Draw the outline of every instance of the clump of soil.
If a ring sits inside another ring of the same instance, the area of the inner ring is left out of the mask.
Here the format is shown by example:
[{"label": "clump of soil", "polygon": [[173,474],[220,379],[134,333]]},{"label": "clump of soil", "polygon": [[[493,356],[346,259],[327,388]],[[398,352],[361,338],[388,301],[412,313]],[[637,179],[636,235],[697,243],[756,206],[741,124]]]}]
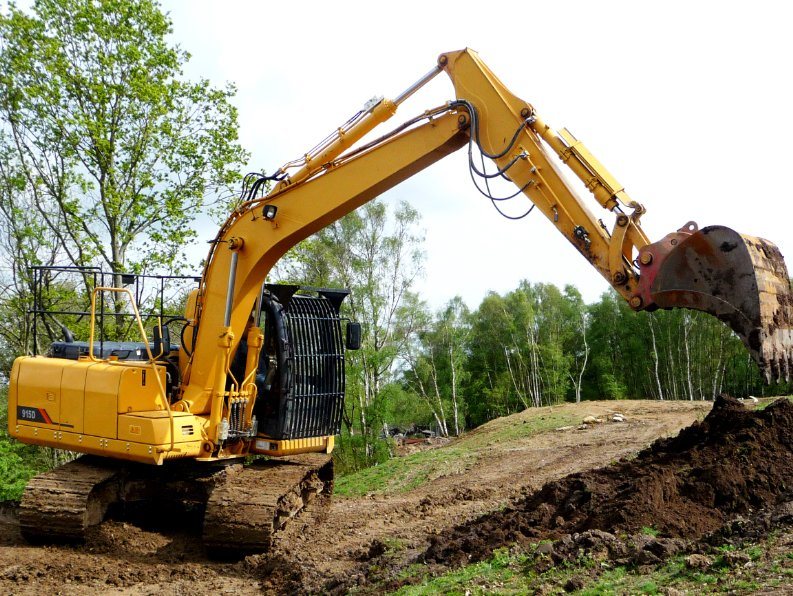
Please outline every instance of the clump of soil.
[{"label": "clump of soil", "polygon": [[773,531],[793,528],[793,487],[787,487],[789,491],[779,504],[773,507],[765,508],[749,516],[739,516],[732,519],[716,531],[702,538],[703,547],[707,545],[717,547],[729,544],[736,546],[742,546],[747,543],[757,542],[763,539]]},{"label": "clump of soil", "polygon": [[651,528],[662,537],[695,540],[715,531],[731,519],[777,505],[784,500],[793,483],[793,403],[781,399],[762,411],[747,411],[739,401],[727,396],[720,396],[706,419],[685,429],[676,437],[657,441],[632,460],[622,460],[606,467],[575,474],[547,484],[540,490],[521,499],[505,510],[483,516],[444,535],[433,537],[424,557],[427,562],[454,565],[485,559],[495,549],[512,543],[527,544],[542,539],[560,539],[564,536],[594,530],[636,535],[644,528]]}]

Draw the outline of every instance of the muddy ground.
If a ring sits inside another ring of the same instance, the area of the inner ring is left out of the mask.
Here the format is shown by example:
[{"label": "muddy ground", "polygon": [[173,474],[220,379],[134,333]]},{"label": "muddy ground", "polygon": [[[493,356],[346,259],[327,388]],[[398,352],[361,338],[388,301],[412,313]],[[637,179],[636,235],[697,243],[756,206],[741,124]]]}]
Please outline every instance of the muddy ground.
[{"label": "muddy ground", "polygon": [[[542,532],[511,532],[532,525],[547,531],[547,538],[560,540],[606,524],[629,531],[644,524],[664,529],[673,538],[676,521],[691,511],[642,518],[640,488],[656,481],[649,502],[663,505],[683,490],[695,495],[709,486],[721,489],[720,481],[728,483],[734,468],[697,474],[688,473],[713,456],[722,439],[707,440],[723,431],[732,432],[733,459],[750,462],[766,461],[768,452],[754,446],[760,441],[787,442],[787,453],[730,493],[730,504],[723,516],[696,526],[699,534],[716,531],[734,514],[754,514],[762,502],[781,501],[779,486],[791,486],[790,429],[780,431],[773,413],[765,418],[741,418],[740,404],[730,403],[719,409],[724,416],[699,425],[677,438],[646,449],[658,437],[670,437],[708,414],[710,403],[622,401],[573,404],[532,410],[490,423],[476,432],[486,436],[490,429],[522,424],[536,417],[565,411],[581,419],[589,415],[608,420],[616,410],[625,415],[625,422],[609,422],[542,432],[527,438],[488,444],[485,454],[467,467],[408,492],[335,500],[327,516],[317,526],[297,518],[274,552],[227,563],[209,560],[198,542],[198,532],[182,527],[144,528],[120,521],[109,521],[96,528],[83,546],[28,546],[19,535],[12,510],[0,510],[0,593],[219,594],[334,592],[374,589],[370,570],[389,544],[400,544],[400,559],[391,565],[425,562],[432,568],[443,568],[483,557],[507,541],[535,540]],[[498,537],[481,543],[475,554],[463,545],[468,527],[478,536]],[[591,470],[611,464],[614,470],[601,477]],[[762,492],[761,487],[778,486],[774,497]],[[608,494],[625,496],[624,502],[607,501]],[[520,523],[508,515],[525,513]],[[790,415],[777,408],[778,419]],[[556,553],[563,556],[564,547],[560,542]]]},{"label": "muddy ground", "polygon": [[548,483],[539,491],[519,500],[504,510],[485,515],[433,538],[424,560],[452,565],[482,560],[504,545],[558,539],[592,530],[607,531],[612,534],[635,535],[648,528],[663,538],[697,541],[723,528],[730,520],[793,502],[793,402],[781,400],[760,411],[748,411],[737,399],[719,397],[705,420],[682,430],[677,436],[657,441],[633,458],[621,460],[605,467],[572,474]]}]

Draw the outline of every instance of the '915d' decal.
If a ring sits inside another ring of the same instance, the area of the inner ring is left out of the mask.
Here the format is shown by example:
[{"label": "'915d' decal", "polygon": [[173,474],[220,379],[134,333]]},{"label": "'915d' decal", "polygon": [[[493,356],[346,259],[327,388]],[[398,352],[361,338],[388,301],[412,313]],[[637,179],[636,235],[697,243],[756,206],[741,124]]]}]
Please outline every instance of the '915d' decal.
[{"label": "'915d' decal", "polygon": [[17,415],[18,421],[22,421],[35,422],[47,424],[53,424],[53,422],[45,409],[21,406],[17,406]]}]

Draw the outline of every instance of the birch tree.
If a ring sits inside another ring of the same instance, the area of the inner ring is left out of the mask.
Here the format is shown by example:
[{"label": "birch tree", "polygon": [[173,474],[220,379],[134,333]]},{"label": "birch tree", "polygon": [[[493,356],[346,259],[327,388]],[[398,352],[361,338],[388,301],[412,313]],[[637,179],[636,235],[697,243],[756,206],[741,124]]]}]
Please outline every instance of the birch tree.
[{"label": "birch tree", "polygon": [[420,217],[415,209],[403,202],[390,211],[384,201],[373,201],[337,221],[295,247],[282,260],[274,273],[280,280],[316,286],[348,288],[351,292],[344,304],[346,315],[362,324],[362,349],[348,354],[347,400],[344,423],[349,433],[359,433],[364,439],[365,458],[371,457],[373,445],[382,426],[383,388],[395,378],[395,361],[405,353],[409,337],[421,325],[419,301],[411,289],[423,268],[422,235],[418,228]]}]

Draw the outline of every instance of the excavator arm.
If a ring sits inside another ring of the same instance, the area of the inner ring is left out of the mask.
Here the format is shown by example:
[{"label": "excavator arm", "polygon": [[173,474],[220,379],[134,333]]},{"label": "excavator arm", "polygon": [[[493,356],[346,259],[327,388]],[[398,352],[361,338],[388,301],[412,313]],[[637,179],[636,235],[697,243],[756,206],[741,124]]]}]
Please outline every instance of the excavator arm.
[{"label": "excavator arm", "polygon": [[[683,307],[708,311],[733,327],[769,378],[787,377],[790,362],[791,294],[784,262],[775,246],[767,241],[745,237],[722,227],[700,229],[692,222],[658,242],[652,244],[639,224],[645,208],[630,198],[617,181],[577,138],[567,131],[556,132],[544,122],[532,105],[512,94],[471,49],[441,54],[436,67],[395,100],[374,101],[302,158],[283,166],[272,178],[276,183],[267,196],[250,198],[237,209],[219,231],[205,266],[201,285],[188,317],[192,327],[192,355],[183,368],[183,398],[174,409],[210,414],[210,428],[216,428],[222,416],[222,400],[228,384],[229,363],[244,333],[262,333],[249,325],[249,318],[268,272],[290,247],[460,147],[479,151],[497,166],[494,174],[479,172],[472,159],[470,166],[481,176],[507,178],[528,198],[635,310]],[[440,72],[446,72],[454,85],[457,99],[427,112],[361,147],[353,148],[362,137],[390,118],[400,103]],[[577,176],[600,207],[616,216],[610,230],[563,177],[561,163]],[[255,373],[255,352],[244,377]]]},{"label": "excavator arm", "polygon": [[[685,308],[700,310],[718,317],[738,334],[768,381],[789,379],[793,370],[793,299],[787,269],[779,249],[768,240],[742,235],[721,225],[701,229],[692,221],[655,243],[651,243],[638,222],[646,209],[631,199],[616,180],[579,140],[565,129],[557,133],[539,117],[532,106],[513,96],[473,51],[465,50],[442,55],[438,61],[453,81],[458,98],[462,98],[481,114],[471,128],[483,152],[493,155],[500,168],[507,168],[518,156],[508,175],[635,310]],[[591,214],[548,158],[542,142],[578,177],[600,206],[616,215],[611,231]],[[502,150],[510,126],[523,119],[525,132]]]}]

